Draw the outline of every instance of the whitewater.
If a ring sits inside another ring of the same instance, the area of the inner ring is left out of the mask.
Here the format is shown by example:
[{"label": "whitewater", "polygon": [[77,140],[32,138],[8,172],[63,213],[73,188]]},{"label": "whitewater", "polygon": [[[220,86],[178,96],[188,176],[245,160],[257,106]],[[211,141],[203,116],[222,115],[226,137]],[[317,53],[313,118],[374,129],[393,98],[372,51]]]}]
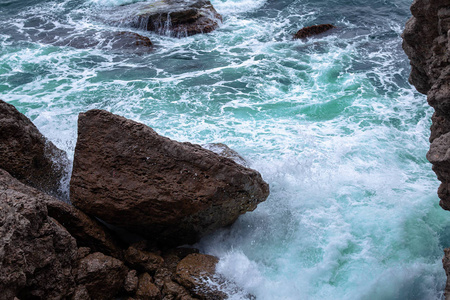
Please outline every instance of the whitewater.
[{"label": "whitewater", "polygon": [[[79,36],[119,30],[101,22],[98,17],[108,7],[135,2],[128,0],[0,0],[0,98],[15,106],[35,123],[41,132],[72,158],[76,142],[78,113],[93,109],[104,109],[148,125],[160,134],[176,140],[197,143],[224,143],[240,153],[254,169],[258,170],[271,187],[271,196],[254,211],[241,216],[234,225],[206,237],[196,245],[202,252],[220,257],[217,272],[236,283],[244,290],[224,287],[232,299],[240,299],[248,292],[263,300],[280,299],[442,299],[446,277],[442,265],[443,248],[450,246],[450,214],[439,207],[437,193],[438,182],[426,157],[432,110],[426,103],[426,99],[408,83],[409,63],[401,47],[401,32],[410,14],[411,1],[403,0],[211,0],[212,4],[223,17],[221,26],[212,33],[179,39],[126,28],[152,40],[155,49],[147,54],[111,50],[105,43],[84,49],[56,45],[59,37]],[[306,40],[293,40],[292,35],[301,27],[332,22],[337,28],[328,34]]]}]

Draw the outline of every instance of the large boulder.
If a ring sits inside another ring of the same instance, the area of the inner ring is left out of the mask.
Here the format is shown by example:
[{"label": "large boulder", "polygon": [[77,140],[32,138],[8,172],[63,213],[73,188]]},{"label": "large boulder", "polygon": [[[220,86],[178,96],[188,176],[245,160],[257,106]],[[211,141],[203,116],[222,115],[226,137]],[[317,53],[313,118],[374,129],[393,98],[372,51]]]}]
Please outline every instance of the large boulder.
[{"label": "large boulder", "polygon": [[51,197],[31,187],[24,185],[5,171],[0,169],[0,299],[13,299],[17,297],[21,299],[61,299],[70,295],[74,292],[75,280],[72,270],[76,267],[77,253],[76,240],[56,221],[49,217],[45,203]]},{"label": "large boulder", "polygon": [[269,186],[262,179],[258,172],[244,167],[227,158],[218,155],[197,145],[177,142],[161,136],[147,126],[101,110],[93,110],[80,114],[78,124],[78,139],[75,151],[73,171],[71,182],[71,200],[78,208],[107,222],[140,234],[165,246],[172,246],[187,243],[194,243],[202,236],[220,227],[232,224],[240,214],[256,209],[257,204],[265,200],[269,193]]},{"label": "large boulder", "polygon": [[217,28],[222,19],[221,14],[220,16],[208,0],[157,0],[155,1],[140,2],[128,5],[111,8],[102,13],[106,16],[106,21],[113,24],[118,24],[155,32],[164,35],[172,35],[178,37],[195,35],[201,33],[209,33]]},{"label": "large boulder", "polygon": [[59,149],[51,142],[41,134],[34,124],[25,116],[18,111],[15,107],[1,100],[0,101],[0,167],[8,172],[14,177],[25,183],[45,192],[61,198],[69,198],[61,188],[61,180],[68,174],[67,167],[69,163],[65,152]]}]

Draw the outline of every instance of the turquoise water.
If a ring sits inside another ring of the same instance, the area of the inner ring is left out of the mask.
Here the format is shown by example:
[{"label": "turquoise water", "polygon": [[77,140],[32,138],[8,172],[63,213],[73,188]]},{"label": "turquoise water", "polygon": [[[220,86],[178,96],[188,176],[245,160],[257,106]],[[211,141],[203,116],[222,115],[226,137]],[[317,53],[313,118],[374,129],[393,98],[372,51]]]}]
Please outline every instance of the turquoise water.
[{"label": "turquoise water", "polygon": [[[259,299],[442,299],[445,277],[441,262],[442,248],[450,246],[450,214],[439,207],[436,192],[438,183],[426,158],[431,112],[425,98],[408,85],[409,63],[402,51],[400,34],[409,14],[410,1],[313,0],[212,0],[213,5],[224,18],[219,29],[210,34],[177,39],[139,31],[134,31],[149,37],[155,45],[154,52],[144,53],[112,51],[105,43],[85,50],[58,45],[58,38],[93,35],[118,29],[98,22],[106,7],[137,1],[111,0],[22,1],[3,0],[0,5],[0,97],[14,105],[31,119],[46,136],[72,156],[76,141],[77,113],[96,108],[105,109],[149,125],[161,134],[177,140],[203,144],[213,142],[225,143],[245,157],[253,168],[258,169],[271,187],[271,196],[254,211],[243,216],[232,226],[203,239],[197,246],[205,252],[222,258],[217,271],[241,285],[245,292],[238,292],[230,287],[228,291],[232,299],[240,299],[244,293],[252,293]],[[334,23],[338,28],[325,36],[304,41],[293,41],[290,36],[302,27],[321,23]]]}]

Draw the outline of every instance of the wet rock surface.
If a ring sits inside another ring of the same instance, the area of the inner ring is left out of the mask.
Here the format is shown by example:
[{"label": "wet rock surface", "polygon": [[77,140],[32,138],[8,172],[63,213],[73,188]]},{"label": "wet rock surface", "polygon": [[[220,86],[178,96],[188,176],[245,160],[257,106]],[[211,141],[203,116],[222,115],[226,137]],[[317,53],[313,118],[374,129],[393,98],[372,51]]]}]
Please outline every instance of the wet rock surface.
[{"label": "wet rock surface", "polygon": [[93,110],[79,115],[78,139],[76,147],[71,185],[71,200],[78,208],[107,222],[140,234],[165,246],[173,246],[196,242],[202,236],[216,229],[233,223],[239,215],[255,209],[257,204],[265,200],[269,193],[269,188],[257,171],[242,166],[229,159],[220,156],[197,145],[177,142],[161,136],[147,126],[101,110]]},{"label": "wet rock surface", "polygon": [[105,21],[111,24],[122,25],[155,32],[159,34],[176,36],[177,37],[189,36],[201,33],[208,33],[216,29],[222,21],[222,17],[217,12],[209,1],[205,0],[159,0],[155,1],[140,2],[113,8],[107,9],[102,14],[106,15]]},{"label": "wet rock surface", "polygon": [[218,259],[214,256],[202,254],[190,254],[178,263],[176,271],[176,281],[185,287],[198,298],[206,300],[209,299],[227,299],[227,295],[208,283],[215,282],[220,285],[224,281],[219,278],[215,277],[215,270]]},{"label": "wet rock surface", "polygon": [[61,188],[61,180],[68,175],[68,168],[69,162],[65,152],[57,148],[53,143],[43,136],[32,122],[25,116],[17,111],[15,107],[1,100],[0,101],[0,167],[22,182],[57,197],[67,199],[68,197]]},{"label": "wet rock surface", "polygon": [[336,28],[334,25],[330,24],[322,24],[320,25],[315,25],[307,27],[301,29],[294,35],[294,39],[302,39],[321,34],[326,32],[334,28]]}]

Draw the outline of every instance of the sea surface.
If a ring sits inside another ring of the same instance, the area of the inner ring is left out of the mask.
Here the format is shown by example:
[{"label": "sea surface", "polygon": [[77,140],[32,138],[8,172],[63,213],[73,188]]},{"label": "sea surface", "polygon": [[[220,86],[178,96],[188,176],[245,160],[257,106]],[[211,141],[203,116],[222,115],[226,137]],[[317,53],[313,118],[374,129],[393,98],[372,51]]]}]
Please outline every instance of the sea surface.
[{"label": "sea surface", "polygon": [[[428,138],[432,109],[427,106],[425,98],[408,83],[409,63],[401,47],[401,31],[409,15],[410,0],[210,0],[223,18],[220,28],[212,33],[180,39],[127,28],[116,28],[101,21],[110,7],[137,1],[117,0],[0,0],[0,98],[14,105],[34,122],[43,133],[72,158],[76,142],[78,113],[91,109],[104,109],[151,126],[159,133],[177,140],[198,143],[224,143],[239,152],[270,184],[271,196],[255,210],[243,216],[232,226],[205,238],[197,245],[202,251],[220,257],[218,272],[243,288],[224,287],[232,299],[241,299],[247,292],[262,300],[285,299],[442,299],[445,277],[441,262],[444,247],[450,247],[450,213],[439,208],[437,195],[438,181],[425,157],[429,145]],[[107,41],[82,49],[62,45],[60,41],[68,37],[101,37],[104,32],[130,30],[150,38],[155,46],[153,51],[140,53],[110,49]],[[338,27],[329,33],[309,40],[293,40],[292,35],[301,27],[330,22]]]}]

